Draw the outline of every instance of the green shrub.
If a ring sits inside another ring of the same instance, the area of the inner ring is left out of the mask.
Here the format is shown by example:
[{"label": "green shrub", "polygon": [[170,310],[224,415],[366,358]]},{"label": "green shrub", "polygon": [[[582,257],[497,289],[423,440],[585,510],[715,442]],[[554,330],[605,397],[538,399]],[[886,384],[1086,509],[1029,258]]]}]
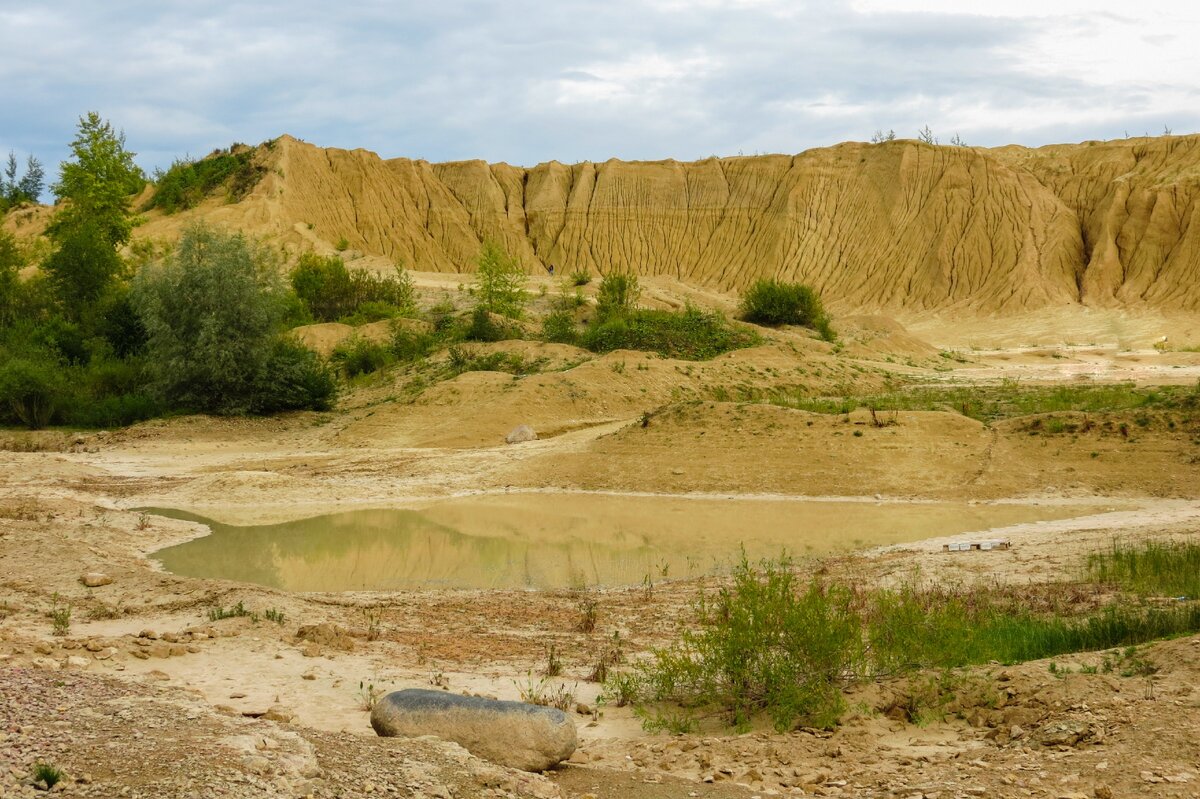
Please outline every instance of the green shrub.
[{"label": "green shrub", "polygon": [[24,347],[50,353],[67,365],[86,364],[92,358],[92,351],[82,326],[58,316],[51,316],[33,323],[20,322],[9,331],[8,339],[21,341]]},{"label": "green shrub", "polygon": [[570,276],[571,284],[578,287],[587,285],[592,279],[588,270],[582,268],[573,271]]},{"label": "green shrub", "polygon": [[175,252],[161,266],[142,269],[135,282],[133,300],[148,334],[147,357],[158,393],[175,408],[213,413],[242,413],[251,409],[269,358],[275,350],[276,331],[284,309],[285,290],[279,278],[276,263],[270,251],[247,240],[242,234],[227,234],[199,225],[186,229]]},{"label": "green shrub", "polygon": [[463,331],[462,338],[467,341],[494,342],[521,337],[521,331],[513,325],[505,324],[496,320],[483,305],[479,305],[472,312],[469,323]]},{"label": "green shrub", "polygon": [[356,308],[352,314],[343,317],[338,321],[355,327],[379,321],[396,318],[402,315],[401,309],[386,302],[374,301],[369,301],[363,303]]},{"label": "green shrub", "polygon": [[555,311],[543,318],[542,331],[542,337],[544,341],[569,344],[577,344],[579,337],[574,316],[566,311]]},{"label": "green shrub", "polygon": [[665,356],[690,360],[707,360],[734,349],[753,345],[758,340],[753,334],[733,328],[723,316],[715,312],[704,312],[691,305],[681,312],[641,309],[590,326],[580,337],[581,346],[592,351],[602,353],[618,349],[629,349],[656,352]]},{"label": "green shrub", "polygon": [[253,413],[268,414],[286,411],[307,410],[325,411],[330,409],[336,399],[337,385],[334,374],[314,352],[287,337],[279,337],[273,343],[263,369],[259,373],[255,382],[250,409]]},{"label": "green shrub", "polygon": [[104,227],[89,219],[78,219],[56,228],[55,237],[56,246],[41,266],[71,319],[78,319],[109,289],[124,267],[123,261],[112,243],[106,239]]},{"label": "green shrub", "polygon": [[765,325],[800,325],[816,329],[826,340],[832,340],[834,336],[828,317],[818,294],[808,286],[796,283],[787,283],[771,279],[760,279],[751,285],[743,295],[741,305],[742,318],[750,322]]},{"label": "green shrub", "polygon": [[99,428],[125,426],[159,416],[165,411],[164,403],[149,391],[148,384],[150,379],[142,359],[121,360],[109,357],[96,357],[84,368],[72,370],[69,375],[75,389],[72,401],[62,414],[64,422],[73,426]]},{"label": "green shrub", "polygon": [[38,359],[18,357],[9,359],[0,366],[0,412],[10,421],[16,421],[31,429],[39,429],[49,424],[63,405],[67,392],[67,385],[59,364],[48,358]]},{"label": "green shrub", "polygon": [[[653,652],[651,658],[619,678],[623,701],[665,703],[693,712],[722,711],[733,724],[746,724],[757,713],[767,713],[781,730],[798,723],[824,727],[835,723],[842,708],[842,688],[849,682],[866,678],[997,662],[1007,664],[1079,652],[1130,646],[1200,630],[1200,600],[1156,605],[1121,597],[1097,611],[1074,615],[1069,604],[1037,612],[1026,593],[989,587],[962,588],[938,586],[921,590],[911,583],[898,589],[858,589],[812,579],[803,585],[793,578],[786,558],[751,569],[744,558],[733,574],[732,585],[696,605],[696,625],[684,627],[676,644]],[[1139,576],[1131,585],[1154,596],[1195,581],[1194,546],[1152,544],[1128,548],[1116,557],[1104,552],[1090,559],[1090,580],[1123,582],[1133,576],[1127,564],[1136,556]],[[668,716],[649,716],[651,726]]]},{"label": "green shrub", "polygon": [[132,394],[102,395],[77,405],[65,413],[65,423],[74,426],[88,428],[108,428],[126,426],[161,416],[164,410],[161,400],[147,393],[134,393]]},{"label": "green shrub", "polygon": [[258,183],[266,172],[266,168],[254,162],[254,151],[248,149],[237,153],[219,151],[201,160],[176,160],[168,170],[155,175],[155,193],[142,207],[142,211],[157,208],[168,214],[191,208],[198,204],[218,187],[227,186],[229,200],[241,199]]},{"label": "green shrub", "polygon": [[339,320],[354,324],[399,316],[411,316],[416,314],[415,290],[411,278],[402,266],[396,265],[394,275],[380,275],[363,270],[349,271],[339,256],[324,257],[313,253],[304,253],[290,274],[292,287],[314,319],[324,322]]},{"label": "green shrub", "polygon": [[526,301],[525,286],[527,277],[518,260],[504,251],[497,243],[486,241],[477,261],[476,290],[480,305],[485,310],[512,318],[521,318]]},{"label": "green shrub", "polygon": [[336,347],[331,356],[331,360],[339,366],[349,379],[360,375],[373,373],[389,365],[394,358],[391,348],[382,344],[356,336]]},{"label": "green shrub", "polygon": [[460,374],[473,371],[489,371],[504,372],[518,376],[537,373],[546,362],[545,358],[528,360],[518,353],[502,352],[495,352],[484,354],[477,354],[468,348],[453,346],[448,349],[448,366],[452,374]]},{"label": "green shrub", "polygon": [[24,259],[12,234],[0,229],[0,326],[8,325],[17,318],[17,295],[20,288],[19,271],[24,264]]},{"label": "green shrub", "polygon": [[597,295],[596,319],[601,322],[626,315],[633,311],[640,296],[640,287],[637,276],[633,273],[619,272],[612,272],[602,278]]},{"label": "green shrub", "polygon": [[411,362],[428,356],[434,349],[437,341],[435,337],[426,333],[410,330],[397,326],[393,330],[391,350],[396,359],[401,362]]},{"label": "green shrub", "polygon": [[125,358],[137,355],[144,352],[147,340],[147,334],[144,326],[131,299],[127,286],[121,284],[101,299],[94,313],[93,325],[95,332],[107,342],[112,351],[117,357]]},{"label": "green shrub", "polygon": [[45,784],[47,790],[53,789],[58,783],[62,781],[64,775],[61,770],[50,764],[42,762],[37,762],[33,768],[33,780]]},{"label": "green shrub", "polygon": [[692,709],[722,711],[733,725],[747,725],[756,714],[766,712],[781,732],[800,724],[816,727],[833,727],[843,711],[842,687],[858,674],[862,657],[862,623],[855,609],[851,590],[811,583],[806,587],[797,586],[788,561],[766,562],[757,570],[743,557],[733,576],[733,587],[721,589],[715,597],[702,599],[696,607],[696,625],[683,628],[678,644],[654,652],[653,660],[644,670],[644,690],[651,700],[675,702]]},{"label": "green shrub", "polygon": [[341,258],[336,256],[324,257],[311,252],[302,254],[297,264],[290,273],[291,284],[296,294],[307,307],[315,319],[322,322],[331,322],[351,311],[353,291],[349,272]]}]

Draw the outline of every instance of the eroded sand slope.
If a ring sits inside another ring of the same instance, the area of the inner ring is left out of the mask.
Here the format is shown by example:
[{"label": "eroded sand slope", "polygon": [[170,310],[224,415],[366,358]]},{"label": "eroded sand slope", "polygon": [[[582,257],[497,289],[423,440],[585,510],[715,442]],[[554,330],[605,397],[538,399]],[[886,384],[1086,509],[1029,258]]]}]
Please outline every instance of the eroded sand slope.
[{"label": "eroded sand slope", "polygon": [[322,149],[284,135],[258,154],[269,170],[254,192],[234,205],[219,197],[188,213],[166,218],[152,213],[140,235],[168,238],[195,215],[272,237],[294,247],[326,249],[344,237],[352,251],[401,260],[412,269],[441,272],[470,271],[484,238],[499,241],[534,273],[553,263],[558,271],[630,269],[723,290],[736,290],[765,275],[811,283],[828,300],[853,307],[917,311],[955,308],[992,314],[1077,305],[1131,305],[1167,310],[1200,310],[1200,228],[1192,225],[1200,168],[1200,137],[1171,137],[996,150],[931,146],[908,140],[875,145],[848,143],[798,154],[708,159],[699,161],[545,163],[529,169],[477,161],[437,164],[400,158],[386,161],[365,150]]}]

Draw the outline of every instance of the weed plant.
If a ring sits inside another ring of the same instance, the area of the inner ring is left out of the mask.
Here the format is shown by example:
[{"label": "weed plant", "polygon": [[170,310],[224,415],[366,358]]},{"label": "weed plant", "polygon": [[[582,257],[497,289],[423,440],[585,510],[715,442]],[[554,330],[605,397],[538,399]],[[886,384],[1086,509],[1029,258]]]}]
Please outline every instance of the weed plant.
[{"label": "weed plant", "polygon": [[[803,583],[796,578],[786,557],[753,566],[743,557],[728,586],[696,602],[693,623],[683,628],[675,644],[655,651],[631,670],[608,672],[604,695],[610,701],[651,705],[645,716],[650,726],[669,729],[679,725],[678,710],[697,716],[717,716],[736,726],[746,727],[755,716],[766,714],[780,731],[799,725],[831,728],[844,711],[843,688],[856,681],[928,670],[945,670],[991,662],[1014,663],[1078,652],[1132,646],[1149,641],[1200,631],[1200,601],[1175,601],[1164,606],[1124,594],[1112,603],[1080,614],[1052,604],[1048,611],[1012,592],[993,587],[921,589],[913,583],[897,589],[860,590],[815,578]],[[1093,589],[1111,582],[1141,596],[1194,595],[1199,545],[1154,543],[1117,546],[1089,558],[1087,570]]]},{"label": "weed plant", "polygon": [[257,615],[245,607],[243,601],[239,602],[227,609],[222,606],[217,606],[209,609],[208,614],[209,620],[214,622],[229,618],[249,617],[253,621],[257,621]]},{"label": "weed plant", "polygon": [[1097,582],[1114,584],[1125,590],[1144,596],[1167,596],[1191,599],[1200,598],[1200,543],[1189,541],[1152,541],[1142,544],[1132,544],[1114,541],[1109,549],[1090,555],[1087,565],[1088,576]]},{"label": "weed plant", "polygon": [[41,762],[34,764],[32,776],[35,783],[39,782],[44,783],[48,791],[53,789],[63,778],[63,772],[52,764]]}]

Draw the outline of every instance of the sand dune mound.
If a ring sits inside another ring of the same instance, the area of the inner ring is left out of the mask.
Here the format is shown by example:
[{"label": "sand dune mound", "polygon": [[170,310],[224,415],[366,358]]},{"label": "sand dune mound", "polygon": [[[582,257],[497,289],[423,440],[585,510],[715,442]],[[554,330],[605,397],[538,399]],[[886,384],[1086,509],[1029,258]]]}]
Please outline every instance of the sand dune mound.
[{"label": "sand dune mound", "polygon": [[259,151],[268,168],[258,186],[237,204],[210,203],[174,217],[151,214],[140,235],[171,237],[189,217],[202,216],[280,240],[295,249],[333,249],[334,242],[363,255],[401,260],[410,268],[432,272],[469,272],[484,238],[499,241],[534,274],[553,264],[559,274],[582,268],[594,274],[621,268],[724,291],[736,290],[764,275],[811,283],[831,302],[863,310],[955,310],[1006,314],[1062,305],[1140,305],[1190,310],[1200,309],[1200,226],[1191,225],[1200,169],[1200,137],[1172,137],[1027,149],[938,147],[905,140],[876,145],[849,143],[803,153],[676,162],[545,163],[529,169],[477,161],[438,164],[406,159],[385,160],[366,150],[324,149],[284,136]]}]

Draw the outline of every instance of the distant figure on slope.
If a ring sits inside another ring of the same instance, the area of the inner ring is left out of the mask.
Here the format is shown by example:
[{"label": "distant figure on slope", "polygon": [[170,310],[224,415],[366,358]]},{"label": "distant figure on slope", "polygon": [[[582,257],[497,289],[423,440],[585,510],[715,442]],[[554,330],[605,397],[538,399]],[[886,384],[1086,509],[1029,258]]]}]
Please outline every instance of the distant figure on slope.
[{"label": "distant figure on slope", "polygon": [[550,276],[554,276],[555,272],[555,267],[552,263],[547,266],[547,270]]}]

